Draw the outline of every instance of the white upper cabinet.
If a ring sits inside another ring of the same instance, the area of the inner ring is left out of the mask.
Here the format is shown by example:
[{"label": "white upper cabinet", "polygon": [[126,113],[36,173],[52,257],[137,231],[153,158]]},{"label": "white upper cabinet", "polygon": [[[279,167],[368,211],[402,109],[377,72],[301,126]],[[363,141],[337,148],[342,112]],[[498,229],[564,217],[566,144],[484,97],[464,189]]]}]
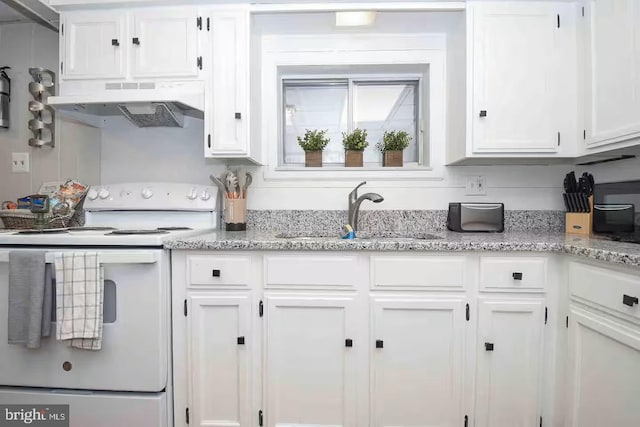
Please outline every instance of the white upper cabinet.
[{"label": "white upper cabinet", "polygon": [[477,351],[476,404],[476,427],[538,427],[540,418],[540,394],[543,348],[544,308],[543,300],[532,299],[498,300],[480,298]]},{"label": "white upper cabinet", "polygon": [[197,11],[189,8],[173,9],[168,9],[138,11],[132,14],[132,27],[133,31],[131,36],[132,50],[132,68],[131,72],[134,77],[163,77],[167,76],[178,77],[193,77],[198,75],[202,59],[198,59],[198,23],[203,24],[198,19]]},{"label": "white upper cabinet", "polygon": [[464,303],[462,299],[412,298],[397,299],[374,297],[372,301],[372,338],[377,345],[371,345],[371,404],[370,425],[375,427],[398,426],[418,426],[451,427],[463,425],[463,357],[465,345],[465,324]]},{"label": "white upper cabinet", "polygon": [[211,35],[210,69],[207,88],[205,125],[207,129],[205,135],[205,157],[247,157],[252,155],[249,140],[249,9],[239,9],[237,10],[216,10],[210,15]]},{"label": "white upper cabinet", "polygon": [[61,40],[61,80],[105,80],[168,79],[192,80],[199,77],[202,67],[202,58],[199,58],[199,34],[203,23],[198,18],[197,9],[191,7],[175,8],[158,7],[143,9],[96,10],[79,12],[73,11],[62,13],[63,29],[60,34]]},{"label": "white upper cabinet", "polygon": [[584,32],[585,58],[587,74],[584,87],[588,107],[585,114],[587,145],[593,147],[626,140],[640,136],[640,3],[636,0],[591,0],[584,3],[584,14],[583,23],[586,27]]},{"label": "white upper cabinet", "polygon": [[553,2],[478,2],[468,4],[468,34],[469,86],[468,121],[470,128],[467,155],[482,154],[508,154],[541,156],[559,153],[560,149],[561,127],[564,112],[561,107],[562,77],[571,63],[568,55],[561,55],[565,43],[560,25],[560,13],[567,7]]},{"label": "white upper cabinet", "polygon": [[105,11],[97,13],[93,12],[74,12],[65,14],[62,22],[61,33],[62,42],[61,46],[64,53],[61,71],[65,79],[121,79],[126,77],[125,63],[126,43],[126,21],[124,13]]}]

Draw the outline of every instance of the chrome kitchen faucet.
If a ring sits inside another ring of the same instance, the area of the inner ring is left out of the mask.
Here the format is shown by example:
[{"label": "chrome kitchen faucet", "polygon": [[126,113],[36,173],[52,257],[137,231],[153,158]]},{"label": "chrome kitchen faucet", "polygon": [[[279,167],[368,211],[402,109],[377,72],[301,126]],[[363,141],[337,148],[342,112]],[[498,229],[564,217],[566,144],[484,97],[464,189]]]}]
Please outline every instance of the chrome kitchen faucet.
[{"label": "chrome kitchen faucet", "polygon": [[357,192],[360,187],[366,184],[365,180],[358,185],[349,193],[348,200],[348,220],[354,231],[357,231],[358,225],[357,226],[359,209],[361,204],[364,200],[369,200],[375,203],[381,203],[384,199],[382,196],[376,193],[366,193],[359,197],[358,198]]}]

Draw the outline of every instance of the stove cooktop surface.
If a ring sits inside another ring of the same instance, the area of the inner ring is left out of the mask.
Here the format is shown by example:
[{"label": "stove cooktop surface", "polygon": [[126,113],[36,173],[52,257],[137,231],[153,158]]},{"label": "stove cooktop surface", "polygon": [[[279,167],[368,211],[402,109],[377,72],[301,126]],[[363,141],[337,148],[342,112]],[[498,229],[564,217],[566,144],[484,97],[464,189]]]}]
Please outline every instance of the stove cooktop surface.
[{"label": "stove cooktop surface", "polygon": [[0,245],[58,246],[162,246],[163,242],[170,239],[193,236],[211,229],[196,229],[188,227],[160,227],[156,228],[144,227],[132,227],[124,229],[99,226],[101,227],[79,227],[64,229],[20,230],[4,230],[0,235]]}]

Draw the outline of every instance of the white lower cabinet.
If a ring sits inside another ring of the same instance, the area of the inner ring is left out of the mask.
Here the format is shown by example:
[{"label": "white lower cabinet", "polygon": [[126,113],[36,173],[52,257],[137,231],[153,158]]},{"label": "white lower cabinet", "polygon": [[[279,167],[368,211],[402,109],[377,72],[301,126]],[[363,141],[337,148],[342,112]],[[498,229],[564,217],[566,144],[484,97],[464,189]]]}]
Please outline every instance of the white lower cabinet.
[{"label": "white lower cabinet", "polygon": [[390,426],[462,426],[464,421],[463,402],[463,357],[466,333],[465,303],[462,298],[444,299],[413,297],[395,298],[373,297],[371,301],[372,325],[371,365],[370,388],[371,394],[370,425],[383,427]]},{"label": "white lower cabinet", "polygon": [[480,297],[478,307],[479,313],[477,351],[476,400],[476,427],[536,427],[540,425],[540,391],[543,356],[543,334],[545,323],[544,313],[545,305],[542,299],[492,299]]},{"label": "white lower cabinet", "polygon": [[[554,383],[544,368],[543,351],[555,351],[545,344],[545,307],[553,292],[545,293],[546,263],[538,263],[542,273],[522,269],[525,255],[520,254],[509,268],[540,279],[523,290],[519,283],[503,285],[504,292],[480,291],[480,255],[411,255],[410,266],[398,279],[383,269],[380,256],[361,253],[289,253],[173,251],[172,258],[174,334],[174,407],[176,426],[188,425],[223,427],[287,426],[458,427],[537,427],[544,405],[539,395]],[[353,265],[348,275],[320,274],[333,266]],[[385,266],[407,265],[407,255],[398,255],[399,265],[385,253]],[[308,267],[307,277],[301,276],[299,268],[284,268],[303,260]],[[433,271],[429,268],[439,260],[461,258]],[[555,427],[554,420],[542,425]]]},{"label": "white lower cabinet", "polygon": [[189,348],[188,353],[188,361],[190,369],[189,385],[192,425],[225,427],[232,426],[251,426],[250,411],[250,355],[252,351],[251,344],[251,298],[248,293],[236,295],[198,293],[188,295],[189,311],[187,326]]},{"label": "white lower cabinet", "polygon": [[599,314],[594,310],[583,308],[576,304],[571,304],[569,328],[570,350],[570,383],[569,418],[568,427],[640,426],[640,405],[638,405],[640,393],[640,327],[630,325],[623,321]]},{"label": "white lower cabinet", "polygon": [[279,295],[265,297],[264,360],[264,378],[266,418],[265,426],[291,425],[336,426],[356,426],[356,359],[353,345],[355,340],[354,296],[301,296]]}]

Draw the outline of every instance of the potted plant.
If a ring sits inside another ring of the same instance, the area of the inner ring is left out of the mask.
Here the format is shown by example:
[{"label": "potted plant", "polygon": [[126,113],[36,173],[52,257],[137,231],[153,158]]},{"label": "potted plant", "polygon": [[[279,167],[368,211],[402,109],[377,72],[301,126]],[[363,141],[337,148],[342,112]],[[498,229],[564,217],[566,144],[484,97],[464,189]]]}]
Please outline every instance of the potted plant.
[{"label": "potted plant", "polygon": [[407,148],[412,138],[411,138],[407,132],[403,131],[385,131],[382,139],[376,146],[377,149],[383,153],[383,166],[393,167],[391,166],[399,167],[403,167],[403,150]]},{"label": "potted plant", "polygon": [[299,136],[297,138],[298,143],[305,152],[305,167],[322,167],[322,152],[330,140],[325,134],[329,130],[311,130],[307,129],[303,138]]},{"label": "potted plant", "polygon": [[368,146],[368,142],[366,140],[367,134],[366,130],[361,130],[357,128],[350,133],[343,133],[343,144],[345,151],[345,167],[363,167],[363,151]]}]

